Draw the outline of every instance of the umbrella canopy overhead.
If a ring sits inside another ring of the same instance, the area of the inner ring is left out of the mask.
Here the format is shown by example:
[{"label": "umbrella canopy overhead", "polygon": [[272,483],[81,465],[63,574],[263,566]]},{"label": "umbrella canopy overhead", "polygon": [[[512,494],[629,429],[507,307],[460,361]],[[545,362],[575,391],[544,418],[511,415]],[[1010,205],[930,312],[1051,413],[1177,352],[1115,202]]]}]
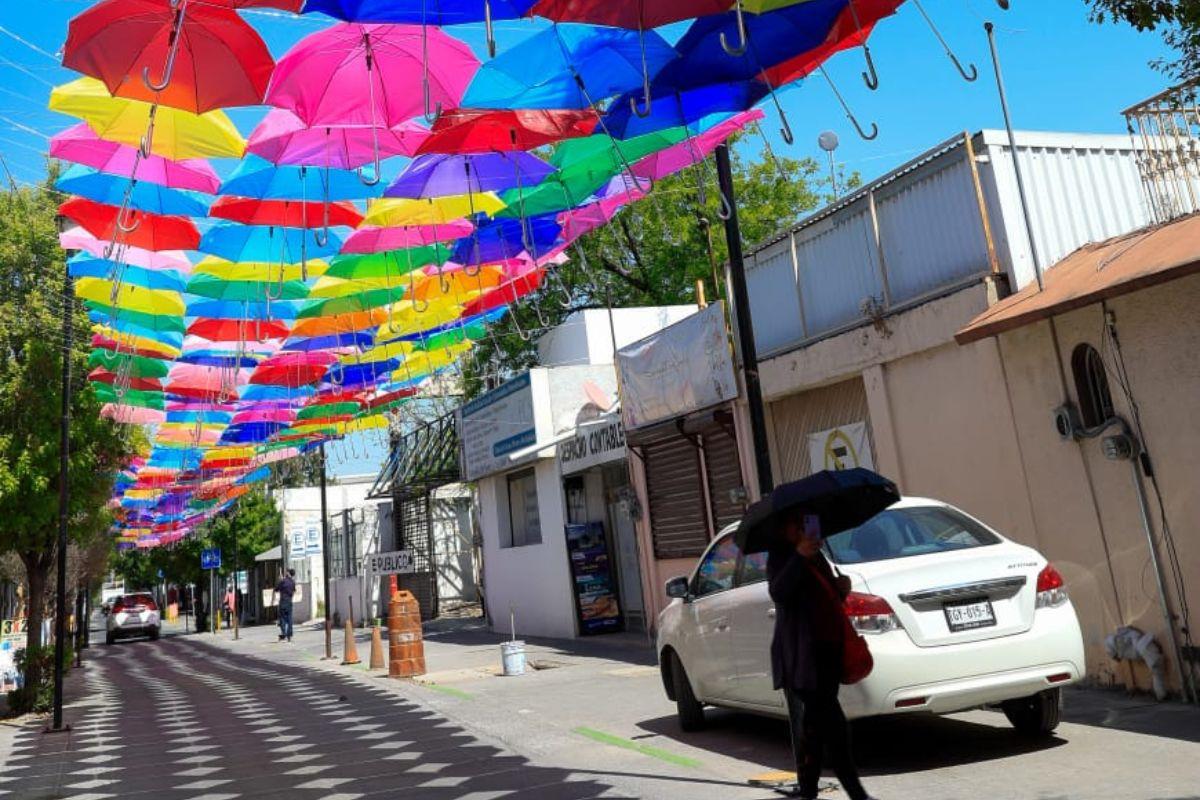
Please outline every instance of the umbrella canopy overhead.
[{"label": "umbrella canopy overhead", "polygon": [[434,123],[428,137],[417,150],[417,154],[436,153],[481,153],[531,150],[572,138],[591,136],[599,121],[599,116],[591,109],[458,109],[446,111]]},{"label": "umbrella canopy overhead", "polygon": [[361,199],[380,196],[382,189],[365,185],[355,172],[347,170],[311,168],[302,166],[277,166],[263,159],[253,156],[245,159],[220,187],[220,194],[260,199],[320,201],[324,202]]},{"label": "umbrella canopy overhead", "polygon": [[362,222],[363,216],[350,202],[321,203],[284,200],[263,200],[252,198],[222,197],[209,210],[209,216],[249,225],[262,225],[294,228],[343,227],[356,227]]},{"label": "umbrella canopy overhead", "polygon": [[533,155],[522,152],[502,152],[482,154],[447,155],[429,155],[417,157],[384,192],[384,197],[420,199],[474,193],[497,192],[512,188],[537,184],[554,172],[555,168]]},{"label": "umbrella canopy overhead", "polygon": [[119,177],[76,164],[68,168],[55,183],[55,188],[64,193],[77,195],[97,202],[115,206],[127,204],[129,208],[156,214],[184,216],[205,216],[208,210],[208,198],[182,190],[171,189],[155,183],[137,181],[131,182],[128,177]]},{"label": "umbrella canopy overhead", "polygon": [[80,123],[50,138],[49,156],[86,166],[106,174],[117,175],[174,189],[190,190],[210,194],[216,193],[220,184],[220,179],[207,161],[200,159],[173,161],[157,156],[139,156],[136,148],[103,139],[96,135],[86,123]]},{"label": "umbrella canopy overhead", "polygon": [[248,151],[274,164],[353,169],[372,163],[375,157],[412,156],[429,137],[431,132],[414,122],[407,122],[395,127],[364,125],[349,125],[309,127],[291,112],[283,109],[272,109],[253,131],[248,142]]},{"label": "umbrella canopy overhead", "polygon": [[303,13],[319,12],[342,20],[364,22],[410,23],[437,26],[464,24],[484,21],[487,16],[494,20],[517,19],[526,15],[535,0],[307,0]]},{"label": "umbrella canopy overhead", "polygon": [[822,537],[828,537],[859,526],[901,499],[899,491],[893,482],[867,469],[854,468],[846,470],[819,472],[800,480],[778,486],[767,496],[750,506],[740,523],[735,536],[743,552],[750,553],[765,551],[781,544],[780,526],[790,514],[814,515],[819,518]]},{"label": "umbrella canopy overhead", "polygon": [[[59,208],[59,213],[78,224],[99,240],[116,241],[134,247],[155,251],[195,250],[200,242],[199,231],[190,219],[180,216],[164,216],[133,210],[123,213],[120,208],[77,197],[63,203]],[[132,227],[131,231],[117,229],[118,217],[126,228]]]},{"label": "umbrella canopy overhead", "polygon": [[681,21],[686,19],[725,12],[733,6],[733,0],[606,0],[541,0],[533,6],[532,13],[560,22],[579,22],[632,29],[650,29]]}]

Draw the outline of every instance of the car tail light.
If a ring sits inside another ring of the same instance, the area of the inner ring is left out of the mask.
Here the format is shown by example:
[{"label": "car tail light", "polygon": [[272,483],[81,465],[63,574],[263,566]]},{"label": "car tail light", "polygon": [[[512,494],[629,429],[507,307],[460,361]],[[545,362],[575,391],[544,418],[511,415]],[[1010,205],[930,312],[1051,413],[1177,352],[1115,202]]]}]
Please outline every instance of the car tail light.
[{"label": "car tail light", "polygon": [[1038,575],[1036,585],[1036,608],[1056,607],[1065,603],[1069,597],[1061,574],[1051,564],[1047,564]]},{"label": "car tail light", "polygon": [[881,597],[864,593],[852,592],[845,598],[845,610],[854,628],[861,634],[876,634],[885,633],[903,628],[888,601]]},{"label": "car tail light", "polygon": [[112,606],[112,614],[120,613],[125,611],[125,606],[123,602],[119,601]]},{"label": "car tail light", "polygon": [[146,609],[150,611],[157,611],[158,609],[157,604],[152,600],[147,600],[144,604]]}]

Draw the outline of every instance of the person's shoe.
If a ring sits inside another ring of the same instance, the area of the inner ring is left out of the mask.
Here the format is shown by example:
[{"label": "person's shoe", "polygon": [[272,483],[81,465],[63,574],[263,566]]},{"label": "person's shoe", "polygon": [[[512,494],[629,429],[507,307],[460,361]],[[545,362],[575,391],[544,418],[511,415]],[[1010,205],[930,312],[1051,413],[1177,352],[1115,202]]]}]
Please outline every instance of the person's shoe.
[{"label": "person's shoe", "polygon": [[286,637],[285,636],[281,634],[278,638],[278,641],[284,641]]},{"label": "person's shoe", "polygon": [[292,641],[292,637],[288,636],[290,637],[287,637],[287,641],[290,643]]}]

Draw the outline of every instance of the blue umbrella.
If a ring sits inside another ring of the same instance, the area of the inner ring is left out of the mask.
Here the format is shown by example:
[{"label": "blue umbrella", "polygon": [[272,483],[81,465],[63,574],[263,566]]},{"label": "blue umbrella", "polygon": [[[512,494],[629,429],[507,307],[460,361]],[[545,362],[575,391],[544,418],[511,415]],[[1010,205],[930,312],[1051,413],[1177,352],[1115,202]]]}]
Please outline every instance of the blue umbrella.
[{"label": "blue umbrella", "polygon": [[730,55],[722,41],[722,36],[727,43],[740,41],[737,16],[732,13],[699,17],[674,47],[680,57],[663,67],[652,83],[661,89],[685,90],[716,83],[748,81],[759,77],[762,72],[823,44],[839,17],[848,6],[849,0],[807,0],[768,13],[745,15],[744,24],[748,45],[741,55]]},{"label": "blue umbrella", "polygon": [[380,361],[368,362],[361,364],[352,364],[340,363],[333,366],[321,382],[321,388],[326,390],[337,389],[356,389],[375,385],[379,380],[387,378],[392,372],[399,368],[401,362],[399,358]]},{"label": "blue umbrella", "polygon": [[319,231],[269,226],[250,226],[229,222],[213,225],[202,237],[198,250],[234,262],[282,263],[297,264],[307,259],[331,257],[340,251],[342,239],[332,232],[327,232],[323,242]]},{"label": "blue umbrella", "polygon": [[183,332],[165,328],[159,329],[146,326],[119,315],[115,315],[111,309],[93,307],[86,303],[88,310],[89,321],[95,324],[103,325],[123,333],[155,340],[168,346],[178,348],[182,347],[183,339]]},{"label": "blue umbrella", "polygon": [[316,389],[311,386],[289,387],[266,384],[251,384],[242,388],[240,393],[242,402],[285,401],[294,401],[298,402],[314,394]]},{"label": "blue umbrella", "polygon": [[[463,108],[514,109],[586,109],[604,99],[642,87],[646,77],[651,77],[677,58],[677,52],[659,35],[651,31],[642,32],[581,24],[558,24],[532,36],[483,65],[468,88],[462,102]],[[645,67],[643,71],[642,39],[645,45]]]},{"label": "blue umbrella", "polygon": [[433,154],[420,156],[409,165],[384,193],[384,197],[419,199],[507,190],[514,187],[536,185],[555,171],[555,167],[528,153],[516,151],[512,152],[455,155],[445,154]]},{"label": "blue umbrella", "polygon": [[241,355],[225,350],[204,349],[186,352],[175,359],[175,363],[183,363],[203,366],[220,367],[231,369],[236,368],[254,368],[261,359],[250,355]]},{"label": "blue umbrella", "polygon": [[276,422],[253,422],[230,425],[222,434],[220,444],[240,444],[264,442],[288,426],[288,423]]},{"label": "blue umbrella", "polygon": [[68,260],[69,273],[74,277],[92,277],[110,280],[118,280],[123,284],[147,288],[183,292],[186,288],[186,282],[175,270],[151,270],[84,255],[78,255]]},{"label": "blue umbrella", "polygon": [[549,251],[555,245],[562,228],[557,219],[557,213],[520,219],[496,219],[481,223],[473,235],[459,240],[450,261],[465,265],[475,265],[498,261],[514,257],[527,250],[533,256]]},{"label": "blue umbrella", "polygon": [[228,412],[209,410],[179,410],[166,412],[166,422],[191,423],[199,422],[215,424],[228,424],[231,420],[233,415]]},{"label": "blue umbrella", "polygon": [[366,331],[339,333],[326,336],[289,338],[281,349],[285,351],[302,352],[347,348],[367,349],[373,345],[375,341],[374,333]]},{"label": "blue umbrella", "polygon": [[354,171],[311,167],[277,166],[257,156],[248,156],[220,187],[219,194],[258,199],[283,200],[302,200],[313,202],[352,200],[379,197],[382,187],[365,185]]},{"label": "blue umbrella", "polygon": [[186,316],[214,319],[256,320],[260,319],[287,320],[295,319],[299,309],[296,303],[288,301],[256,302],[248,301],[200,300],[188,302]]},{"label": "blue umbrella", "polygon": [[80,196],[99,203],[122,207],[127,206],[136,210],[156,214],[190,216],[206,216],[209,206],[208,199],[203,195],[189,191],[173,189],[149,182],[131,182],[129,178],[107,174],[79,165],[73,165],[55,182],[55,188],[64,193]]},{"label": "blue umbrella", "polygon": [[641,102],[643,94],[640,89],[615,100],[604,119],[608,131],[617,139],[625,139],[666,129],[687,125],[699,129],[706,129],[719,120],[713,116],[723,117],[749,109],[766,96],[769,90],[766,84],[757,80],[708,85],[680,91],[651,85],[652,110],[644,117],[632,110],[629,100]]}]

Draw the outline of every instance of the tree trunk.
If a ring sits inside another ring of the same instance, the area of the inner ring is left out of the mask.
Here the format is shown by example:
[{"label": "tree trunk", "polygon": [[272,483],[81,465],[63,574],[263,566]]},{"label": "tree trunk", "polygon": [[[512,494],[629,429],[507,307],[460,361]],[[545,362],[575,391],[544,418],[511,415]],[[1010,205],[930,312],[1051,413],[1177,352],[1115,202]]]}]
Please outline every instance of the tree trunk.
[{"label": "tree trunk", "polygon": [[[49,577],[49,566],[54,561],[43,553],[27,553],[20,556],[25,566],[27,594],[27,628],[26,647],[28,653],[32,653],[42,646],[42,629],[45,618],[46,589]],[[41,677],[38,673],[38,659],[31,659],[30,664],[30,673],[25,675],[26,686],[37,685]]]}]

